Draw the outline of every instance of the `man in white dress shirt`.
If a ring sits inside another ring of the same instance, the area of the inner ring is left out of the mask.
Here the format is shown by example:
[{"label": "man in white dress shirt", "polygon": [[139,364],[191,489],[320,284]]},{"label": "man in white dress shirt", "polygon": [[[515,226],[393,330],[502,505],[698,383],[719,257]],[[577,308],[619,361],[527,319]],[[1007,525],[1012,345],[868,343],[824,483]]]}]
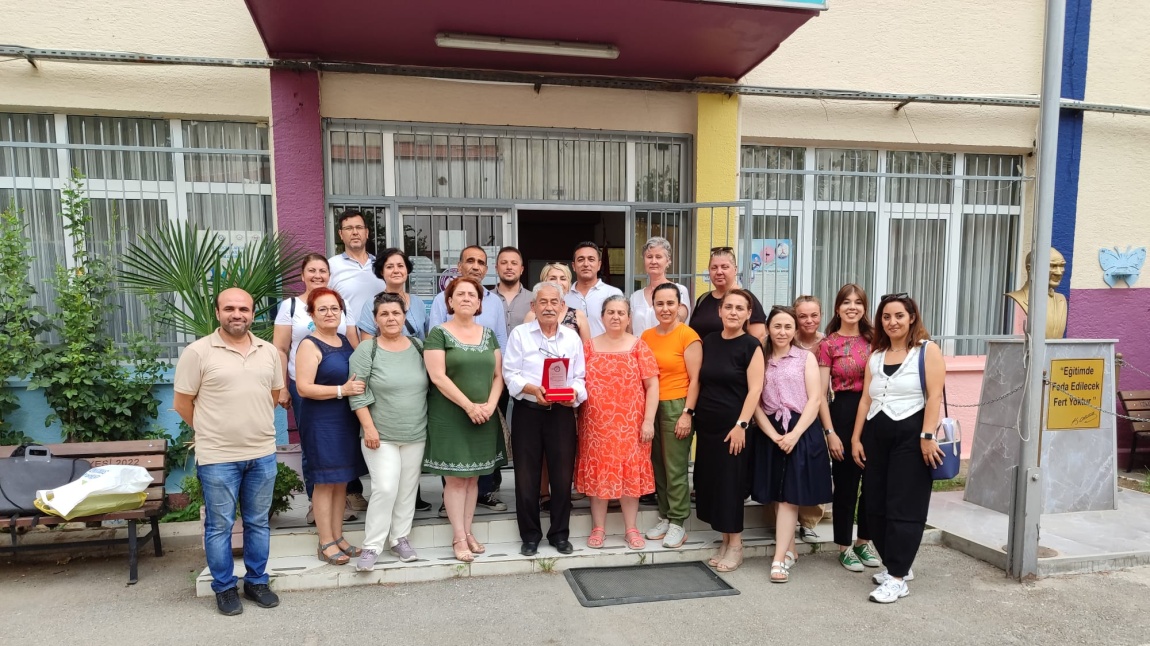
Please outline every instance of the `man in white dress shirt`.
[{"label": "man in white dress shirt", "polygon": [[[537,553],[539,543],[543,537],[540,519],[540,481],[542,464],[546,461],[551,492],[548,540],[562,555],[574,551],[569,539],[569,523],[572,506],[570,497],[577,446],[575,408],[586,400],[585,363],[582,341],[579,334],[559,323],[559,312],[562,305],[560,285],[550,282],[541,282],[533,289],[536,320],[513,328],[503,355],[503,374],[509,393],[515,400],[512,422],[512,451],[514,456],[517,520],[522,542],[521,554],[531,556]],[[547,358],[569,358],[566,387],[574,389],[574,401],[550,402],[543,381],[543,366]]]},{"label": "man in white dress shirt", "polygon": [[596,243],[588,241],[578,244],[574,253],[573,263],[576,276],[576,282],[567,293],[564,299],[567,305],[584,312],[588,320],[592,338],[602,334],[606,331],[602,321],[602,307],[607,298],[614,295],[624,295],[621,290],[602,281],[599,277],[601,266],[601,251]]}]

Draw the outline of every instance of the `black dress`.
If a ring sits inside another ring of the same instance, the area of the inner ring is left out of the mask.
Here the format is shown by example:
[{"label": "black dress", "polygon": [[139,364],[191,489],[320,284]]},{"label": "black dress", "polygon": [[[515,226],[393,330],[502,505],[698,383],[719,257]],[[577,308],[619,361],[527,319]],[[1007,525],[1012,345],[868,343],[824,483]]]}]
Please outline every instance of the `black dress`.
[{"label": "black dress", "polygon": [[[714,531],[726,533],[738,533],[743,531],[744,500],[750,493],[751,450],[747,446],[737,455],[731,455],[725,438],[737,422],[747,396],[747,370],[756,352],[762,352],[758,340],[747,333],[733,339],[724,339],[719,331],[703,338],[703,359],[700,371],[700,389],[694,421],[696,448],[694,479],[696,494],[696,513],[699,519],[709,523]],[[747,430],[748,441],[755,430]]]}]

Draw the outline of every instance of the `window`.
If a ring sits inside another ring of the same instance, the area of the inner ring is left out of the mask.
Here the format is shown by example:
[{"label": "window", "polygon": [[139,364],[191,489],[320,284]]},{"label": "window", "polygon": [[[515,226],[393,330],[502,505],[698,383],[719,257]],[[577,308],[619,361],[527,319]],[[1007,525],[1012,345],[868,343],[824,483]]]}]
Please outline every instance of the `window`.
[{"label": "window", "polygon": [[873,310],[880,294],[904,291],[917,298],[925,324],[934,337],[958,336],[946,349],[959,354],[985,354],[985,340],[978,338],[1011,333],[1013,312],[1002,295],[1013,287],[1018,259],[1018,232],[1022,209],[1023,160],[1017,155],[744,145],[741,152],[741,198],[752,200],[753,245],[766,241],[791,241],[794,252],[786,286],[774,280],[774,299],[763,293],[764,305],[786,303],[799,293],[811,293],[823,300],[826,320],[839,286],[852,281],[866,288]]},{"label": "window", "polygon": [[[222,231],[269,233],[272,229],[270,160],[267,126],[249,123],[41,114],[0,113],[0,209],[14,204],[26,226],[33,257],[30,279],[38,289],[37,302],[51,310],[55,300],[48,281],[58,263],[72,263],[65,246],[60,209],[60,192],[75,167],[83,173],[93,218],[92,251],[119,253],[141,233],[153,230],[162,221],[189,221],[199,227]],[[138,329],[146,313],[135,296],[118,293],[108,315],[109,325],[118,340],[129,330]],[[173,336],[162,336],[164,343],[177,343]]]}]

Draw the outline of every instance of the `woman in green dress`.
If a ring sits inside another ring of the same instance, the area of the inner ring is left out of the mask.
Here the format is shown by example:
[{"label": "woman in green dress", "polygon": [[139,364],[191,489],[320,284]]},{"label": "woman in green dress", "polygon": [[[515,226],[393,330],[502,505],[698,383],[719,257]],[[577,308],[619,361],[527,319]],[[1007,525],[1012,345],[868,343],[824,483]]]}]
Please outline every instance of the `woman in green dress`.
[{"label": "woman in green dress", "polygon": [[424,471],[445,476],[444,503],[454,533],[452,546],[457,560],[470,562],[486,548],[472,536],[471,529],[478,492],[478,476],[489,474],[507,462],[504,440],[497,412],[498,401],[503,389],[501,354],[494,332],[475,321],[475,316],[481,313],[483,288],[473,278],[461,277],[452,281],[445,290],[447,311],[452,318],[428,332],[424,347],[424,357],[429,377],[435,387],[429,391],[427,441],[424,462]]}]

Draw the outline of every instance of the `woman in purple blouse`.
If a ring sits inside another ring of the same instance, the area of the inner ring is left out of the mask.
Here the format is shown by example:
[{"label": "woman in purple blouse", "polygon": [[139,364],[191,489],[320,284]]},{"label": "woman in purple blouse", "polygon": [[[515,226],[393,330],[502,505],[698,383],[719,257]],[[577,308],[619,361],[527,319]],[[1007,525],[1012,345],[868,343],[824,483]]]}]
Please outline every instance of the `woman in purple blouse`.
[{"label": "woman in purple blouse", "polygon": [[760,404],[755,410],[755,420],[770,442],[764,442],[762,437],[756,437],[752,498],[761,504],[778,503],[776,519],[776,548],[769,579],[775,583],[786,583],[796,558],[794,531],[800,506],[817,505],[832,501],[831,478],[827,446],[819,416],[822,394],[817,363],[814,355],[795,344],[797,316],[791,307],[774,307],[767,318],[768,349],[764,383]]},{"label": "woman in purple blouse", "polygon": [[[881,562],[871,545],[865,505],[858,494],[863,472],[850,457],[850,441],[860,401],[866,364],[870,356],[873,327],[867,315],[869,308],[866,292],[858,284],[846,284],[840,288],[834,302],[834,314],[826,329],[827,334],[817,350],[822,392],[830,391],[828,442],[833,459],[832,468],[834,491],[832,510],[835,542],[839,547],[839,563],[849,571],[862,572],[865,567],[879,567]],[[857,539],[854,534],[856,504],[858,523]]]}]

